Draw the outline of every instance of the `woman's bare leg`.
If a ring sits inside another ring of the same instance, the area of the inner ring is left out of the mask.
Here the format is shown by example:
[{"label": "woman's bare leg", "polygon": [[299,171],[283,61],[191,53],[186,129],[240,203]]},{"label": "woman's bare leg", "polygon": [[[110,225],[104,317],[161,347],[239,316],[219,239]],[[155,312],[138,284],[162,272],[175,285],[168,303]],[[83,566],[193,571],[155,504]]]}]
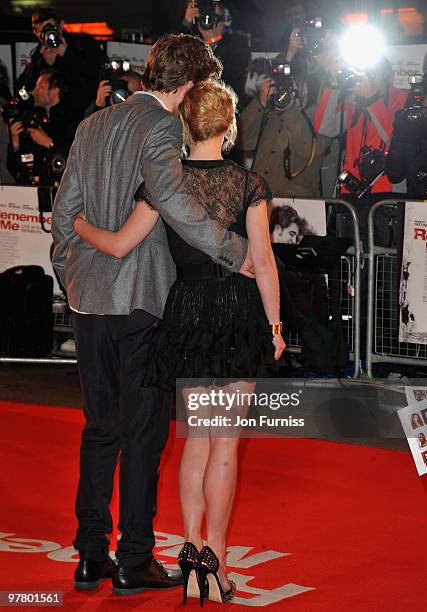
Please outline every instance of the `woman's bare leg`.
[{"label": "woman's bare leg", "polygon": [[[194,431],[190,431],[185,443],[180,466],[179,481],[181,508],[183,517],[185,541],[190,541],[200,550],[203,545],[201,531],[205,508],[203,493],[203,483],[205,470],[209,455],[210,441],[207,433],[196,427]],[[188,393],[201,393],[207,390],[203,388],[183,389],[184,404],[188,407]],[[187,416],[192,415],[204,417],[208,416],[204,407],[193,413],[187,409]]]},{"label": "woman's bare leg", "polygon": [[[226,535],[234,499],[238,469],[238,459],[239,429],[230,427],[227,431],[228,437],[216,437],[211,427],[210,450],[203,483],[203,490],[206,512],[207,538],[208,544],[218,557],[220,564],[220,577],[224,588],[228,589],[230,585],[226,577]],[[224,392],[233,392],[250,393],[254,391],[255,383],[247,383],[240,381],[222,388]],[[248,403],[234,407],[227,415],[231,418],[233,423],[238,413],[242,417],[246,416],[248,409]]]}]

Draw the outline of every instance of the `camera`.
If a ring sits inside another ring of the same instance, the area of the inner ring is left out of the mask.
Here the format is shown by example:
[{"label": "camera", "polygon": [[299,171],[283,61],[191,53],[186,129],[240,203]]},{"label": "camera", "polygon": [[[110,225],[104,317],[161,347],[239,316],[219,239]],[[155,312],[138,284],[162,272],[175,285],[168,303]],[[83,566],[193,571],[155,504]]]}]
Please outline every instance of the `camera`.
[{"label": "camera", "polygon": [[128,98],[131,94],[128,88],[127,82],[119,76],[130,70],[130,66],[129,61],[117,58],[119,59],[113,59],[106,63],[100,71],[99,76],[99,81],[106,80],[111,84],[112,90],[109,103],[114,104],[122,102]]},{"label": "camera", "polygon": [[362,148],[359,157],[356,161],[356,165],[363,180],[371,184],[374,180],[384,172],[386,161],[386,156],[383,151],[365,145]]},{"label": "camera", "polygon": [[37,159],[35,154],[30,152],[20,154],[21,169],[19,178],[20,182],[26,183],[35,186],[43,185],[45,186],[49,185],[58,187],[62,175],[65,169],[66,163],[66,157],[61,153],[48,153],[41,159]]},{"label": "camera", "polygon": [[427,120],[427,108],[422,104],[427,93],[424,88],[423,79],[422,75],[411,75],[408,80],[411,87],[411,94],[413,102],[411,105],[399,112],[398,119],[401,121],[405,121],[410,124],[421,123]]},{"label": "camera", "polygon": [[337,85],[339,89],[344,90],[348,90],[361,82],[361,78],[363,77],[365,73],[359,71],[352,67],[346,67],[338,70],[337,77]]},{"label": "camera", "polygon": [[366,145],[361,148],[359,157],[354,164],[359,170],[361,178],[360,180],[349,171],[345,170],[339,175],[338,180],[339,184],[346,186],[350,193],[359,197],[365,194],[384,173],[386,162],[386,154],[379,149],[374,149]]},{"label": "camera", "polygon": [[338,179],[338,183],[341,185],[345,185],[351,194],[356,195],[360,193],[363,189],[363,182],[349,171],[345,170],[339,174]]},{"label": "camera", "polygon": [[269,75],[275,86],[275,91],[270,99],[274,108],[278,110],[284,110],[290,103],[294,99],[298,96],[298,90],[294,79],[291,73],[291,67],[289,63],[285,63],[279,60],[273,59],[269,61]]},{"label": "camera", "polygon": [[321,54],[324,50],[325,40],[324,32],[322,26],[322,17],[310,17],[305,19],[300,29],[301,35],[303,38],[305,48],[308,53],[314,56]]},{"label": "camera", "polygon": [[49,174],[54,177],[58,177],[61,176],[65,168],[66,162],[66,157],[59,153],[55,153],[49,160]]},{"label": "camera", "polygon": [[43,28],[41,33],[41,37],[43,44],[51,48],[58,48],[62,42],[62,38],[59,29],[58,25],[50,23],[47,23]]},{"label": "camera", "polygon": [[321,17],[309,17],[303,20],[295,20],[294,23],[295,27],[300,31],[296,35],[302,37],[305,50],[310,54],[314,56],[318,55],[324,51],[325,39],[323,28],[322,19]]},{"label": "camera", "polygon": [[25,129],[41,127],[48,123],[48,118],[44,110],[34,106],[34,100],[31,94],[23,88],[18,91],[18,95],[1,106],[1,112],[6,123],[21,121]]},{"label": "camera", "polygon": [[205,30],[209,30],[213,28],[224,19],[223,15],[217,14],[216,7],[221,0],[199,0],[193,4],[198,7],[199,11],[199,17],[197,18],[197,22],[200,27]]}]

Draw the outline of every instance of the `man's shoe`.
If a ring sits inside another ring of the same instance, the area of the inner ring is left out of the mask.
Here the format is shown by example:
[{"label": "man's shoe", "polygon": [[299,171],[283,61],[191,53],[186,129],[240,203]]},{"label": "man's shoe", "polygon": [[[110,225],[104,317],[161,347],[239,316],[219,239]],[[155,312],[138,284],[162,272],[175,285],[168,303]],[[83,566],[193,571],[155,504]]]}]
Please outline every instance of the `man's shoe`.
[{"label": "man's shoe", "polygon": [[136,567],[127,568],[119,566],[117,571],[113,578],[113,594],[122,595],[129,595],[143,592],[145,590],[158,590],[172,588],[180,586],[183,582],[182,574],[181,570],[166,570],[158,560],[152,559],[150,562]]},{"label": "man's shoe", "polygon": [[81,559],[74,575],[74,587],[78,590],[88,590],[97,588],[100,580],[104,580],[112,578],[117,569],[117,565],[109,556],[101,562],[88,559]]}]

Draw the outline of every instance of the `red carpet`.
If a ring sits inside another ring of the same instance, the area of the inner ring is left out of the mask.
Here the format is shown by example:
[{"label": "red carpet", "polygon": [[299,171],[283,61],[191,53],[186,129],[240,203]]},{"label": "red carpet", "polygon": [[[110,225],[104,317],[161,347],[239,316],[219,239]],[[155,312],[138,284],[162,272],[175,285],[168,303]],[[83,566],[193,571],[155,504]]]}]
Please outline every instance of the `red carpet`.
[{"label": "red carpet", "polygon": [[[241,471],[236,508],[230,531],[229,567],[239,589],[234,605],[245,607],[267,606],[268,610],[340,612],[345,611],[404,612],[412,605],[422,610],[426,601],[425,548],[427,542],[425,481],[417,476],[410,454],[320,441],[294,439],[242,440]],[[79,410],[0,402],[1,431],[0,440],[1,475],[0,534],[0,591],[62,591],[65,610],[183,610],[180,591],[151,592],[129,597],[111,596],[111,585],[105,584],[97,591],[87,594],[76,593],[71,586],[75,563],[70,546],[75,528],[73,509],[77,479],[78,451],[82,416]],[[177,473],[182,443],[171,434],[168,447],[164,453],[156,528],[158,538],[157,557],[173,565],[182,540],[182,528],[178,502]],[[195,612],[198,608],[197,600],[191,600],[186,610]],[[220,609],[217,604],[207,602],[206,609]]]}]

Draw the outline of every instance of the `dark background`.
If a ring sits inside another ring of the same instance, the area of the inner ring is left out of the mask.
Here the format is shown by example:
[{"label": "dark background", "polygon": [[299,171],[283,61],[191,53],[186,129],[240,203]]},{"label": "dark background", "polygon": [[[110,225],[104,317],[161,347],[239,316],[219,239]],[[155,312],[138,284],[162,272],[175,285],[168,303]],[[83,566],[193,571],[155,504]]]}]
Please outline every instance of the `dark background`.
[{"label": "dark background", "polygon": [[[185,0],[120,0],[108,2],[101,0],[42,0],[33,2],[33,6],[52,6],[67,22],[106,21],[115,32],[115,38],[120,40],[123,29],[137,29],[143,32],[145,36],[176,30],[184,13]],[[225,0],[231,10],[237,27],[252,33],[253,47],[272,48],[280,37],[284,26],[283,16],[286,5],[296,4],[298,0]],[[307,12],[313,16],[329,17],[338,22],[343,15],[363,12],[372,15],[379,15],[381,9],[387,8],[392,9],[410,7],[418,10],[418,14],[400,15],[401,20],[414,19],[421,23],[421,29],[425,35],[427,28],[427,0],[306,0]],[[1,0],[0,5],[2,11],[8,15],[21,16],[29,15],[32,9],[28,0]],[[400,33],[403,41],[405,29],[397,14],[393,13],[378,19],[386,34]],[[1,30],[11,22],[0,15]],[[418,30],[418,39],[426,39]],[[24,20],[20,24],[29,24],[28,20]]]}]

